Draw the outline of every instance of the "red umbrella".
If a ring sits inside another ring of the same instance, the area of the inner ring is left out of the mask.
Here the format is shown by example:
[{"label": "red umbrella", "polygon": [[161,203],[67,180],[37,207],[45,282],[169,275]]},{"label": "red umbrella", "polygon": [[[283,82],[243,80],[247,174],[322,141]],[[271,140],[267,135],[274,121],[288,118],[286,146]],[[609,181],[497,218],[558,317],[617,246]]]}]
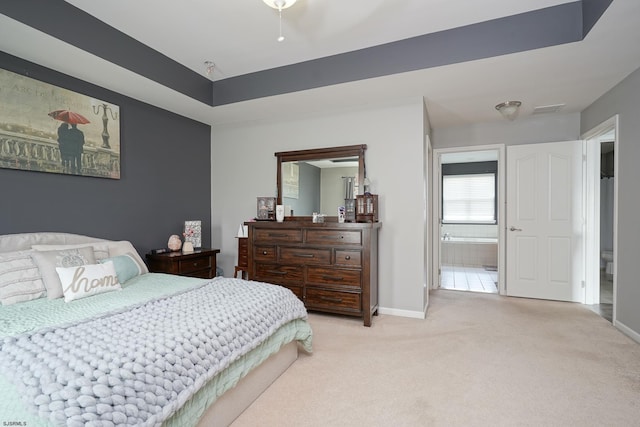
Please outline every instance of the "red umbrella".
[{"label": "red umbrella", "polygon": [[56,110],[47,114],[52,118],[71,124],[86,124],[91,122],[82,115],[78,113],[68,110]]}]

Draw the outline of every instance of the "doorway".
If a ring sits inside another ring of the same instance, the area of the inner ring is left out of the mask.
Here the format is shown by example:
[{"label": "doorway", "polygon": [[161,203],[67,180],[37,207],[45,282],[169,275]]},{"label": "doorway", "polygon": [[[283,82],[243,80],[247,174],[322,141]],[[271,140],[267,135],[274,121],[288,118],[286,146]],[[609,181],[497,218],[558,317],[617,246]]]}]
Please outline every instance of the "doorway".
[{"label": "doorway", "polygon": [[433,150],[433,210],[432,214],[434,235],[432,250],[436,267],[432,282],[434,288],[487,293],[504,293],[503,267],[504,253],[502,219],[504,215],[504,145],[489,145],[485,146]]},{"label": "doorway", "polygon": [[612,323],[615,318],[615,296],[616,282],[615,278],[616,260],[616,247],[617,187],[616,176],[618,160],[617,116],[608,120],[585,134],[584,138],[587,142],[587,170],[588,194],[587,204],[588,208],[587,217],[588,240],[587,267],[587,293],[586,303],[590,309]]}]

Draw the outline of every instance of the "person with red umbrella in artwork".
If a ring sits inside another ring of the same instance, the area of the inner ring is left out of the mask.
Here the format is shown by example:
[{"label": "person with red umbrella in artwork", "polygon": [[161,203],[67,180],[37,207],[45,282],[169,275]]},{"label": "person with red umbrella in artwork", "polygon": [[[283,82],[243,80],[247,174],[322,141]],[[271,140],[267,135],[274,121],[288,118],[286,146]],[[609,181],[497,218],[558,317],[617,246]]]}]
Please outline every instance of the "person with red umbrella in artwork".
[{"label": "person with red umbrella in artwork", "polygon": [[85,141],[84,134],[81,130],[77,129],[77,125],[73,123],[67,134],[69,139],[70,145],[71,150],[72,148],[71,165],[71,173],[76,174],[82,174],[82,158],[83,148]]},{"label": "person with red umbrella in artwork", "polygon": [[58,136],[58,140],[61,163],[63,169],[63,173],[70,173],[71,162],[72,154],[68,140],[69,124],[63,121],[58,128],[57,132]]},{"label": "person with red umbrella in artwork", "polygon": [[55,119],[63,122],[58,129],[58,139],[61,158],[64,173],[82,174],[82,158],[83,148],[85,141],[83,132],[77,128],[77,124],[86,124],[90,121],[80,114],[67,110],[57,110],[49,113],[48,115]]}]

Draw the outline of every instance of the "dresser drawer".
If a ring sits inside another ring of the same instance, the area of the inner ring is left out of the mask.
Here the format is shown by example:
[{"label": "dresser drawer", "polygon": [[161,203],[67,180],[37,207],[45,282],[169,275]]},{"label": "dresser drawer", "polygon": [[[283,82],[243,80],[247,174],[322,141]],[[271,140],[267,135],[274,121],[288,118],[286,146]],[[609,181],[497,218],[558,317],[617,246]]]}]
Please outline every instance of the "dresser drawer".
[{"label": "dresser drawer", "polygon": [[258,229],[254,229],[253,237],[255,243],[259,243],[263,241],[271,243],[302,243],[302,229]]},{"label": "dresser drawer", "polygon": [[331,251],[329,248],[324,249],[308,248],[280,247],[280,262],[299,265],[330,265]]},{"label": "dresser drawer", "polygon": [[362,239],[361,231],[357,230],[334,230],[312,229],[308,229],[306,236],[306,243],[310,244],[333,245],[361,245]]},{"label": "dresser drawer", "polygon": [[204,269],[211,269],[211,258],[208,256],[205,257],[193,258],[179,261],[179,270],[180,274],[189,273]]},{"label": "dresser drawer", "polygon": [[275,246],[256,246],[254,249],[254,260],[259,261],[276,261],[277,257],[277,252]]},{"label": "dresser drawer", "polygon": [[323,290],[325,289],[306,288],[306,292],[305,305],[310,309],[314,308],[335,311],[341,311],[353,313],[359,313],[361,310],[361,294],[357,293]]},{"label": "dresser drawer", "polygon": [[361,272],[358,270],[347,270],[327,268],[317,267],[308,267],[307,274],[307,283],[310,285],[314,284],[325,285],[330,285],[360,288],[361,284]]},{"label": "dresser drawer", "polygon": [[271,264],[263,264],[257,263],[255,270],[255,274],[252,280],[260,281],[277,284],[285,284],[290,283],[302,285],[304,276],[302,266],[281,265]]},{"label": "dresser drawer", "polygon": [[361,259],[361,251],[357,250],[345,250],[335,249],[335,265],[341,266],[354,267],[361,267],[362,262]]}]

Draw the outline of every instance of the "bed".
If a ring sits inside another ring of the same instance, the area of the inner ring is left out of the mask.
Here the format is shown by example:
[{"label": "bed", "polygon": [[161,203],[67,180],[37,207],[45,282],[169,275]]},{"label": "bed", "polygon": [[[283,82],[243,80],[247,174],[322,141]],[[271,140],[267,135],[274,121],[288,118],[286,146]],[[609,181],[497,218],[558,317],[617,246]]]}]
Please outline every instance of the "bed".
[{"label": "bed", "polygon": [[297,358],[299,348],[311,353],[312,334],[303,304],[288,290],[278,286],[232,278],[199,279],[149,272],[130,242],[106,240],[66,233],[27,233],[0,236],[0,416],[3,425],[53,426],[108,425],[227,426]]}]

